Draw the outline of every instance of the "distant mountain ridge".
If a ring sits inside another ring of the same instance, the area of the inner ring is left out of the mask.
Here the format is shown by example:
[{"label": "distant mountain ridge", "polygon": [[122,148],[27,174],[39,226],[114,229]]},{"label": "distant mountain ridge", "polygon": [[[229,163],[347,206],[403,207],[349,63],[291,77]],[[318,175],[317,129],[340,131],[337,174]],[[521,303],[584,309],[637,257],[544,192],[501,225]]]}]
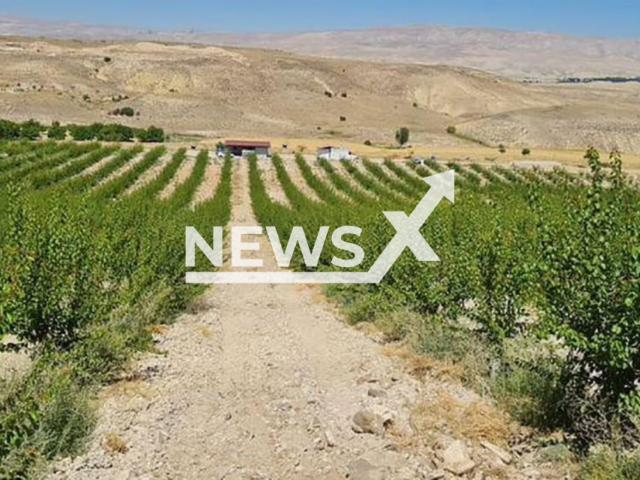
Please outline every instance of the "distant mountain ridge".
[{"label": "distant mountain ridge", "polygon": [[516,78],[554,79],[563,77],[640,76],[640,39],[616,39],[572,36],[546,32],[523,32],[484,28],[466,28],[435,26],[418,26],[315,32],[269,33],[248,33],[186,32],[177,31],[161,32],[121,27],[65,22],[54,22],[0,15],[0,35],[31,36],[64,39],[99,40],[139,40],[278,49],[306,55],[379,61],[447,65],[474,68]]}]

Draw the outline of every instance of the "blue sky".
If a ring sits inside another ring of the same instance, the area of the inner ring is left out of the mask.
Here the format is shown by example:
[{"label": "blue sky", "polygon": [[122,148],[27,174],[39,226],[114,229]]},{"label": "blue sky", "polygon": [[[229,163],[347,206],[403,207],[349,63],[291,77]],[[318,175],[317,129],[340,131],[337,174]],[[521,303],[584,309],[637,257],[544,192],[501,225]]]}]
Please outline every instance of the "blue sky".
[{"label": "blue sky", "polygon": [[46,19],[129,26],[156,30],[189,29],[216,31],[285,31],[341,29],[420,24],[435,24],[455,26],[483,26],[520,30],[539,30],[611,37],[640,37],[640,0],[384,0],[116,0],[0,0],[0,14],[18,15]]}]

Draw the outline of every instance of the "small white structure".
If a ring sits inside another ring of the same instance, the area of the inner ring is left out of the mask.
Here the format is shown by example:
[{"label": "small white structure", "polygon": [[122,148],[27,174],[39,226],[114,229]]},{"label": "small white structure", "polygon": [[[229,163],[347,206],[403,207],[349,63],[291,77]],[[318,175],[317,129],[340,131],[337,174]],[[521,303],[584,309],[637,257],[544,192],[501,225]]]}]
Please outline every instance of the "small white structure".
[{"label": "small white structure", "polygon": [[245,158],[254,154],[260,159],[266,159],[271,157],[271,143],[264,141],[229,140],[225,142],[225,151],[236,157],[240,157]]},{"label": "small white structure", "polygon": [[332,160],[340,160],[345,159],[350,160],[355,158],[351,152],[347,148],[330,146],[326,146],[318,149],[317,152],[317,156],[319,159]]}]

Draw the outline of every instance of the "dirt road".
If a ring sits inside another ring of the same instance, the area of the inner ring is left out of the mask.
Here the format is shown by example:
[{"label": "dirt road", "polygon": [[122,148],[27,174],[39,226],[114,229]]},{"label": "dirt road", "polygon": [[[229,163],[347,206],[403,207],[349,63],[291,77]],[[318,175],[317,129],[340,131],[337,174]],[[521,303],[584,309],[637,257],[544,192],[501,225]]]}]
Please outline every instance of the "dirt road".
[{"label": "dirt road", "polygon": [[[442,386],[436,383],[425,385],[405,373],[398,362],[381,353],[381,346],[345,324],[314,288],[285,285],[229,285],[212,288],[200,302],[196,312],[184,315],[159,337],[159,354],[145,356],[135,368],[138,380],[113,386],[103,392],[98,424],[87,453],[76,460],[63,460],[54,466],[49,478],[60,479],[372,479],[457,478],[451,471],[457,469],[472,478],[487,458],[509,473],[509,478],[524,478],[489,452],[479,453],[452,439],[439,456],[412,440],[415,433],[412,418],[415,406]],[[234,172],[233,225],[256,225],[250,204],[247,166],[243,161]],[[265,259],[265,269],[274,269],[274,259]]]}]

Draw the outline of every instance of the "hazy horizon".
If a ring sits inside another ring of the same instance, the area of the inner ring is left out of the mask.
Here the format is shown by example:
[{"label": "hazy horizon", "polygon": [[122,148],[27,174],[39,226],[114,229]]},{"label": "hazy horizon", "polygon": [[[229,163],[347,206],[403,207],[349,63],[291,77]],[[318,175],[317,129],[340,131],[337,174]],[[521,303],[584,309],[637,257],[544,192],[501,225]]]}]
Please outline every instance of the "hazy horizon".
[{"label": "hazy horizon", "polygon": [[552,33],[564,35],[610,38],[640,38],[640,5],[622,0],[613,0],[605,5],[595,1],[580,2],[571,0],[562,4],[545,0],[535,3],[518,1],[496,0],[479,4],[470,0],[458,0],[445,4],[413,0],[390,1],[386,0],[369,1],[355,0],[347,3],[331,0],[318,4],[302,4],[285,0],[265,3],[254,0],[238,0],[231,5],[215,2],[205,5],[187,0],[179,2],[172,0],[157,1],[141,0],[134,3],[121,0],[114,0],[108,3],[96,2],[89,4],[75,0],[62,0],[53,5],[41,0],[24,1],[19,4],[6,0],[0,0],[0,16],[15,17],[43,22],[77,23],[86,25],[160,32],[167,31],[182,31],[236,33],[285,33],[432,26],[459,28],[485,28],[511,31]]}]

